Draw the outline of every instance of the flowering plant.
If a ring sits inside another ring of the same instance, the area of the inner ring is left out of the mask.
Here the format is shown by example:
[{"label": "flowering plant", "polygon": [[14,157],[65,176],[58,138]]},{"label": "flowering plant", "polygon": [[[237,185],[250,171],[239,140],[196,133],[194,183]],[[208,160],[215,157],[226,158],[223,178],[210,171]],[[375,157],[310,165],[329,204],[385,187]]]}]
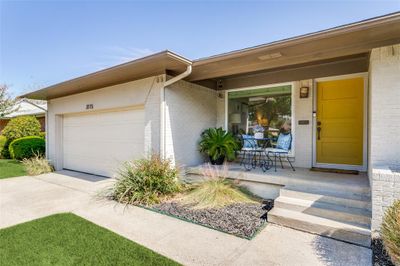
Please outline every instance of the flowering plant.
[{"label": "flowering plant", "polygon": [[253,127],[253,132],[256,133],[263,133],[265,131],[264,127],[261,126],[261,125],[257,125]]}]

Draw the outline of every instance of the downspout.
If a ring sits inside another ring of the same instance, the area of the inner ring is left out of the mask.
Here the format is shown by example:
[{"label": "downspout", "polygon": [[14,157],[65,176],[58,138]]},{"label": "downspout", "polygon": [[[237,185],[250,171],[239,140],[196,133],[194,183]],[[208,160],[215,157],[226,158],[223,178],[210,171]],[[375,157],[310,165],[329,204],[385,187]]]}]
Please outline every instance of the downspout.
[{"label": "downspout", "polygon": [[189,64],[184,72],[166,81],[161,89],[161,96],[160,117],[160,157],[165,159],[166,157],[166,142],[165,138],[166,138],[165,134],[166,126],[166,112],[165,107],[166,109],[165,96],[165,88],[182,79],[188,76],[192,73],[192,66],[193,65]]},{"label": "downspout", "polygon": [[168,80],[164,83],[164,87],[166,87],[184,78],[188,76],[192,73],[192,65],[190,64],[191,65],[187,65],[187,69],[182,73],[177,76],[174,77]]}]

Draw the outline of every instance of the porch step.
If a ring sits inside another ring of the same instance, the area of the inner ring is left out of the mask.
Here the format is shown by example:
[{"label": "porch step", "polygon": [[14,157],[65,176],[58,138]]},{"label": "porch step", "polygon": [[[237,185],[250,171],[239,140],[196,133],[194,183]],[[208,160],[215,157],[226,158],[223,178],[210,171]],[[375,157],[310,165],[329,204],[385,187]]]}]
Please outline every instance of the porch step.
[{"label": "porch step", "polygon": [[312,233],[355,244],[367,247],[370,247],[371,241],[371,234],[370,229],[364,227],[341,222],[304,213],[297,211],[290,210],[274,207],[268,214],[268,222],[274,223],[296,229]]},{"label": "porch step", "polygon": [[323,193],[331,191],[340,192],[344,195],[354,195],[355,199],[358,196],[362,198],[370,196],[370,186],[363,184],[346,184],[346,182],[338,181],[337,183],[331,181],[327,183],[322,175],[320,179],[316,178],[310,182],[310,180],[301,180],[293,184],[288,184],[287,187],[294,187],[303,191],[320,194],[320,192]]},{"label": "porch step", "polygon": [[312,215],[318,217],[325,218],[340,222],[351,224],[368,228],[370,227],[371,219],[371,213],[369,210],[360,208],[349,207],[345,205],[320,201],[318,197],[319,195],[314,194],[316,198],[309,200],[310,199],[291,198],[293,197],[280,196],[275,200],[274,205],[278,208],[294,211],[300,212],[306,214]]},{"label": "porch step", "polygon": [[324,191],[320,189],[303,188],[299,187],[293,188],[287,186],[279,190],[281,196],[306,200],[323,203],[327,203],[341,205],[345,207],[367,209],[365,210],[371,211],[371,198],[369,193],[357,194],[359,193],[346,193],[337,191],[333,192],[332,190]]}]

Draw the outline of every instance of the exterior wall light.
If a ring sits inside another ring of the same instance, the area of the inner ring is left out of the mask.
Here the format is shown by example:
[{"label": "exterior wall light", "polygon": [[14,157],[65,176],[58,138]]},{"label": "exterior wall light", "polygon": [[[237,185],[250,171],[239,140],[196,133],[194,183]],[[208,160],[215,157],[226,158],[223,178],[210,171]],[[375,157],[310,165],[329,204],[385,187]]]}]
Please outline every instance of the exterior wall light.
[{"label": "exterior wall light", "polygon": [[309,96],[309,87],[301,87],[300,90],[300,98],[308,98]]}]

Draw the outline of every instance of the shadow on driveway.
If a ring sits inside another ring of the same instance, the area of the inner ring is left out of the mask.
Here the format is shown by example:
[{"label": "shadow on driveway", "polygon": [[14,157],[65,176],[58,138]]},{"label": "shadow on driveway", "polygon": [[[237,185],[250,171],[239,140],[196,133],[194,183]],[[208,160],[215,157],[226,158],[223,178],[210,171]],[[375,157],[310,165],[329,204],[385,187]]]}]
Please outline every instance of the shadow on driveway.
[{"label": "shadow on driveway", "polygon": [[55,173],[70,177],[76,178],[79,179],[86,181],[92,182],[96,182],[110,180],[112,179],[107,177],[102,176],[84,173],[75,171],[67,170],[59,170],[61,171],[56,171]]}]

